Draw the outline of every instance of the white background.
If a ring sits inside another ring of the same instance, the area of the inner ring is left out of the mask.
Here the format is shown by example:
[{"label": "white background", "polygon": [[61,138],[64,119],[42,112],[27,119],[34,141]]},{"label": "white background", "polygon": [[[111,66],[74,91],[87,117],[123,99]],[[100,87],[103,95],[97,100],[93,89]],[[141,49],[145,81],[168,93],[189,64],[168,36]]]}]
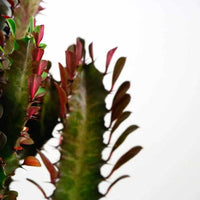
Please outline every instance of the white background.
[{"label": "white background", "polygon": [[[80,36],[86,40],[87,44],[94,42],[94,56],[96,60],[96,64],[100,70],[104,70],[106,54],[108,50],[118,45],[118,49],[108,72],[112,71],[114,63],[119,56],[127,56],[126,66],[116,86],[125,80],[130,80],[132,85],[130,91],[133,100],[127,109],[133,112],[126,124],[136,124],[141,127],[131,135],[113,157],[111,163],[115,162],[123,152],[135,145],[142,145],[144,149],[137,156],[118,171],[111,181],[123,174],[130,174],[131,178],[123,180],[116,185],[105,199],[112,200],[200,200],[200,186],[200,106],[200,0],[194,0],[94,0],[76,0],[70,1],[58,0],[56,1],[49,1],[43,4],[46,9],[38,18],[38,24],[45,24],[45,36],[43,42],[48,44],[45,57],[53,62],[53,73],[57,76],[57,62],[64,63],[64,52],[68,45],[75,42],[76,38]],[[34,188],[31,195],[19,199],[36,199]],[[100,190],[104,192],[109,183],[100,184]],[[101,171],[105,174],[109,172],[110,166],[106,166]],[[106,82],[106,88],[110,88],[109,75]],[[121,127],[122,132],[126,127]],[[112,138],[114,142],[117,136]]]}]

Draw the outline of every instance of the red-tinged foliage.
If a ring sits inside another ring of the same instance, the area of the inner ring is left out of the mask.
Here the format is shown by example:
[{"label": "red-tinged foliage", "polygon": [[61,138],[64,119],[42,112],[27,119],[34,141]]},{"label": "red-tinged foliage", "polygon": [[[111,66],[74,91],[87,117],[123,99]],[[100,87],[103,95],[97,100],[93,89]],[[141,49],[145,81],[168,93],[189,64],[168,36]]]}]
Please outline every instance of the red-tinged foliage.
[{"label": "red-tinged foliage", "polygon": [[83,49],[81,41],[78,39],[77,38],[76,47],[76,66],[83,64],[82,63],[81,58],[82,60],[82,55]]},{"label": "red-tinged foliage", "polygon": [[132,125],[128,127],[119,137],[113,146],[109,156],[107,160],[106,160],[108,163],[108,159],[109,161],[113,153],[125,140],[130,134],[131,133],[137,129],[140,128],[136,125]]},{"label": "red-tinged foliage", "polygon": [[122,113],[118,118],[112,128],[110,132],[109,139],[108,140],[108,144],[106,145],[109,145],[113,134],[115,130],[119,127],[120,124],[130,116],[131,112],[127,111],[126,111]]},{"label": "red-tinged foliage", "polygon": [[92,61],[93,63],[94,61],[93,48],[93,43],[90,43],[89,48],[89,54]]},{"label": "red-tinged foliage", "polygon": [[112,85],[110,91],[111,92],[112,91],[116,81],[117,81],[118,78],[125,64],[126,60],[126,58],[124,57],[122,57],[118,59],[115,65],[112,79]]},{"label": "red-tinged foliage", "polygon": [[12,7],[16,6],[15,5],[15,2],[12,0],[7,0],[8,2],[11,6]]},{"label": "red-tinged foliage", "polygon": [[109,66],[114,53],[115,53],[115,52],[117,48],[116,46],[115,48],[114,48],[109,51],[108,50],[106,61],[105,71],[104,74],[106,74]]},{"label": "red-tinged foliage", "polygon": [[108,188],[105,194],[103,195],[106,196],[114,185],[121,180],[125,178],[131,177],[128,175],[124,175],[122,176],[121,176],[118,178],[112,183],[111,184]]},{"label": "red-tinged foliage", "polygon": [[35,48],[33,51],[32,55],[33,59],[33,61],[40,61],[44,53],[44,49],[40,48]]},{"label": "red-tinged foliage", "polygon": [[68,75],[70,80],[72,81],[74,77],[77,65],[76,67],[76,53],[75,53],[71,51],[68,50],[64,53],[66,53],[66,63]]},{"label": "red-tinged foliage", "polygon": [[19,151],[23,150],[23,147],[21,146],[15,146],[13,147],[15,151]]},{"label": "red-tinged foliage", "polygon": [[32,156],[29,156],[25,158],[23,164],[24,165],[37,167],[41,167],[41,163],[40,162],[36,157]]},{"label": "red-tinged foliage", "polygon": [[40,108],[39,106],[32,106],[27,109],[28,119],[30,119],[34,117],[36,116],[34,115],[38,115]]},{"label": "red-tinged foliage", "polygon": [[65,90],[63,91],[67,91],[67,84],[68,78],[66,69],[63,67],[61,63],[59,63],[59,67],[61,80],[61,87]]},{"label": "red-tinged foliage", "polygon": [[10,16],[1,14],[1,15],[4,19],[8,19],[12,17]]},{"label": "red-tinged foliage", "polygon": [[42,79],[41,77],[36,74],[29,76],[28,79],[28,88],[31,101],[33,100],[36,93],[41,83]]},{"label": "red-tinged foliage", "polygon": [[49,199],[42,187],[37,183],[34,181],[28,178],[25,179],[27,180],[35,185],[42,193],[44,197],[44,198]]},{"label": "red-tinged foliage", "polygon": [[34,73],[41,76],[43,72],[47,69],[48,61],[44,60],[40,60],[42,61],[35,61],[32,63],[33,73]]},{"label": "red-tinged foliage", "polygon": [[126,107],[129,103],[131,98],[129,94],[125,94],[120,100],[117,104],[114,104],[116,105],[112,107],[111,119],[110,126],[110,128],[114,120],[118,119],[121,115]]},{"label": "red-tinged foliage", "polygon": [[66,105],[68,100],[67,97],[66,93],[63,88],[61,88],[55,81],[54,83],[57,89],[59,95],[60,103],[60,107],[61,117],[64,118],[66,117],[67,110]]},{"label": "red-tinged foliage", "polygon": [[58,176],[58,172],[55,168],[54,166],[44,154],[40,151],[38,151],[39,154],[43,162],[50,174],[51,182],[51,183],[55,184],[56,182],[56,180]]},{"label": "red-tinged foliage", "polygon": [[1,30],[0,32],[0,46],[4,46],[4,36]]},{"label": "red-tinged foliage", "polygon": [[39,32],[33,32],[33,36],[35,40],[36,44],[36,47],[39,47],[39,45],[43,37],[44,33],[44,25],[41,25],[40,28]]},{"label": "red-tinged foliage", "polygon": [[132,148],[127,152],[119,158],[119,159],[114,166],[111,171],[108,175],[108,176],[105,177],[105,179],[107,179],[112,175],[114,171],[121,167],[121,166],[127,162],[132,158],[138,154],[142,149],[142,147],[140,146],[136,146]]}]

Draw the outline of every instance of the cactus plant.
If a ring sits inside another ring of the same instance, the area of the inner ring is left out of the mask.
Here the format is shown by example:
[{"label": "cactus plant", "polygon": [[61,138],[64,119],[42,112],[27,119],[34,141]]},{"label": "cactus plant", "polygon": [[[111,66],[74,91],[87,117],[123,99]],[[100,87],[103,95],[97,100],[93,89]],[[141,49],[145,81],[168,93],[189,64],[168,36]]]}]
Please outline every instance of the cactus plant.
[{"label": "cactus plant", "polygon": [[[117,148],[122,145],[127,136],[139,127],[136,125],[131,125],[122,133],[112,147],[107,160],[103,160],[101,154],[104,148],[109,146],[113,135],[121,123],[128,118],[131,112],[125,110],[130,101],[130,96],[127,92],[130,86],[128,81],[123,82],[115,94],[113,100],[111,108],[107,109],[105,103],[105,98],[112,93],[115,84],[125,64],[126,58],[122,57],[118,59],[114,67],[111,86],[110,90],[106,90],[103,84],[103,80],[107,73],[112,58],[116,48],[110,50],[107,54],[105,69],[104,73],[99,72],[95,66],[93,51],[93,43],[89,45],[90,62],[86,62],[86,54],[85,43],[83,39],[77,38],[76,44],[71,45],[65,52],[66,58],[66,63],[64,67],[60,62],[58,65],[60,72],[60,81],[56,81],[50,73],[51,62],[42,59],[46,45],[41,43],[44,32],[44,25],[37,25],[34,18],[37,13],[42,9],[40,5],[41,0],[1,0],[0,5],[0,108],[0,199],[17,199],[17,192],[9,190],[9,185],[12,180],[12,176],[17,168],[26,165],[37,167],[41,166],[40,162],[35,156],[38,152],[49,173],[51,183],[55,184],[56,189],[51,198],[60,200],[64,199],[75,200],[98,199],[106,195],[114,185],[120,180],[129,176],[124,175],[115,180],[108,188],[105,194],[101,194],[98,190],[98,184],[102,181],[108,179],[115,171],[132,158],[143,148],[140,146],[136,146],[127,151],[114,165],[109,174],[105,178],[101,175],[100,170],[101,166],[109,161]],[[55,164],[51,163],[41,150],[42,146],[52,137],[52,132],[54,128],[60,120],[64,127],[60,131],[60,140],[59,144],[56,148],[61,151],[61,157],[59,162]],[[31,179],[26,179],[38,187],[46,199],[49,199],[40,185]],[[107,113],[110,113],[110,125],[105,127],[104,118]],[[110,131],[107,143],[103,143],[103,135],[105,131]],[[19,159],[24,159],[22,166],[19,162]]]}]

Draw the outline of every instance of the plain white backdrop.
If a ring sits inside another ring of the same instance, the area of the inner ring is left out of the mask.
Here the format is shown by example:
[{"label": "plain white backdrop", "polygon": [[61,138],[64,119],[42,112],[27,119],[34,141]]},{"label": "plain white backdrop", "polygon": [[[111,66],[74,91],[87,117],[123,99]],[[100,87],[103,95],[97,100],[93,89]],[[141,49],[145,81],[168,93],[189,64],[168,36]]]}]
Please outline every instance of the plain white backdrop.
[{"label": "plain white backdrop", "polygon": [[[127,56],[127,63],[122,75],[118,81],[116,87],[124,80],[131,80],[131,86],[130,93],[133,99],[127,109],[133,112],[126,125],[136,124],[141,127],[131,135],[113,157],[111,163],[115,162],[123,152],[135,145],[140,145],[144,148],[140,153],[117,172],[111,181],[123,174],[130,174],[132,178],[121,180],[110,192],[106,199],[113,200],[200,200],[200,194],[200,120],[200,0],[103,0],[99,1],[93,0],[78,0],[68,1],[64,0],[46,1],[42,5],[47,8],[38,17],[38,24],[45,24],[45,34],[43,42],[47,44],[45,58],[52,61],[53,65],[52,73],[58,78],[58,62],[64,63],[64,52],[68,45],[75,42],[77,36],[85,39],[87,44],[94,42],[94,56],[96,60],[96,64],[100,70],[104,70],[106,54],[108,50],[118,45],[118,49],[111,64],[110,73],[114,63],[119,56]],[[37,189],[33,189],[30,196],[17,198],[21,200],[28,199],[40,199],[34,195]],[[100,191],[104,191],[109,183],[100,184]],[[109,75],[105,81],[106,87],[110,88]],[[101,171],[106,174],[110,166],[105,166]],[[112,141],[117,140],[115,136]]]}]

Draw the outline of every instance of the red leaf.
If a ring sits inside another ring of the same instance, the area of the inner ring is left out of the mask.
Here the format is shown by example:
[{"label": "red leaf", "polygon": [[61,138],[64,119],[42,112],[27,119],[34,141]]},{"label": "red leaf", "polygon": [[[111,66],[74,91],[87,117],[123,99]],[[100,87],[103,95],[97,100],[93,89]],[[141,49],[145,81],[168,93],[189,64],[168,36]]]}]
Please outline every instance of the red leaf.
[{"label": "red leaf", "polygon": [[35,48],[33,51],[32,55],[33,59],[33,61],[40,61],[44,53],[44,49],[40,48]]},{"label": "red leaf", "polygon": [[36,157],[32,156],[29,156],[25,158],[23,164],[24,165],[37,167],[41,167],[41,163],[40,162]]},{"label": "red leaf", "polygon": [[129,94],[125,94],[120,100],[117,104],[114,104],[116,105],[112,107],[111,119],[110,126],[110,128],[114,120],[118,119],[122,113],[123,111],[129,103],[131,98]]},{"label": "red leaf", "polygon": [[125,94],[130,87],[130,82],[128,81],[126,81],[122,83],[115,94],[114,99],[113,97],[112,107],[115,107],[116,103],[117,105],[118,103]]},{"label": "red leaf", "polygon": [[44,196],[44,198],[49,199],[42,187],[37,183],[34,181],[28,178],[25,179],[32,183],[41,191]]},{"label": "red leaf", "polygon": [[42,79],[41,77],[36,74],[29,76],[28,79],[28,88],[31,101],[33,100],[36,93],[41,83]]},{"label": "red leaf", "polygon": [[108,143],[107,145],[109,145],[114,131],[115,131],[124,120],[128,118],[131,113],[132,112],[126,111],[122,113],[117,120],[113,126],[110,133]]},{"label": "red leaf", "polygon": [[45,70],[46,70],[48,63],[48,61],[44,60],[40,60],[42,61],[34,61],[32,65],[33,71],[33,73],[35,73],[40,76],[41,76],[44,71]]},{"label": "red leaf", "polygon": [[66,53],[66,60],[67,70],[69,75],[69,79],[72,80],[73,80],[75,74],[76,68],[76,55],[75,53],[68,50],[64,53]]},{"label": "red leaf", "polygon": [[12,17],[7,15],[2,14],[0,15],[5,19],[10,19]]},{"label": "red leaf", "polygon": [[141,151],[142,147],[140,146],[136,146],[130,149],[130,150],[120,157],[120,158],[116,163],[111,171],[107,177],[104,178],[107,179],[113,174],[113,172],[119,168],[124,164],[129,161],[129,160],[135,156]]},{"label": "red leaf", "polygon": [[76,47],[76,66],[83,64],[82,63],[81,61],[83,49],[81,41],[78,39],[77,38]]},{"label": "red leaf", "polygon": [[66,105],[68,100],[67,97],[66,93],[63,88],[61,88],[55,81],[54,83],[58,91],[60,102],[61,116],[63,118],[67,117],[66,116],[67,110]]},{"label": "red leaf", "polygon": [[106,74],[110,63],[114,53],[115,53],[116,49],[118,48],[116,47],[112,49],[107,53],[106,64],[105,70],[104,74]]},{"label": "red leaf", "polygon": [[126,58],[124,57],[122,57],[118,59],[115,65],[112,79],[112,85],[110,91],[110,93],[113,89],[114,85],[118,78],[125,64],[126,60]]},{"label": "red leaf", "polygon": [[115,180],[108,188],[105,194],[103,195],[106,196],[114,185],[122,179],[130,177],[129,175],[124,175],[120,177]]},{"label": "red leaf", "polygon": [[7,0],[8,2],[11,6],[12,7],[16,6],[15,5],[15,2],[12,0]]},{"label": "red leaf", "polygon": [[113,153],[125,140],[129,135],[131,133],[137,129],[140,128],[136,125],[132,125],[128,127],[119,137],[113,146],[109,156],[107,160],[106,159],[106,163],[111,157]]},{"label": "red leaf", "polygon": [[1,30],[0,32],[0,46],[4,46],[4,36]]},{"label": "red leaf", "polygon": [[55,184],[56,180],[56,179],[58,176],[58,172],[55,168],[54,166],[44,154],[40,151],[38,151],[39,154],[43,162],[50,174],[51,179],[51,183]]},{"label": "red leaf", "polygon": [[90,43],[89,48],[89,54],[92,60],[92,62],[94,62],[93,49],[93,43]]},{"label": "red leaf", "polygon": [[40,109],[40,107],[38,106],[32,106],[27,109],[28,118],[31,119],[33,116],[38,114]]},{"label": "red leaf", "polygon": [[61,63],[59,63],[59,67],[61,80],[61,86],[66,92],[67,90],[67,83],[68,79],[67,76],[67,72],[65,68],[63,67]]},{"label": "red leaf", "polygon": [[44,33],[44,25],[41,25],[40,28],[39,32],[33,32],[33,36],[35,40],[36,44],[36,47],[39,47],[39,45],[43,37]]}]

